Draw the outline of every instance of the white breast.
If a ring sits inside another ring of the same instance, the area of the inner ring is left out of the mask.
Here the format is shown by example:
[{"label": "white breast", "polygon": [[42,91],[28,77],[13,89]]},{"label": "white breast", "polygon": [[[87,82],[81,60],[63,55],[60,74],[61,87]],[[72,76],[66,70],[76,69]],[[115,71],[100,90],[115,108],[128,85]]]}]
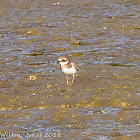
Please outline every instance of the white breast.
[{"label": "white breast", "polygon": [[77,71],[73,65],[71,68],[63,68],[62,71],[66,74],[73,74],[77,73]]}]

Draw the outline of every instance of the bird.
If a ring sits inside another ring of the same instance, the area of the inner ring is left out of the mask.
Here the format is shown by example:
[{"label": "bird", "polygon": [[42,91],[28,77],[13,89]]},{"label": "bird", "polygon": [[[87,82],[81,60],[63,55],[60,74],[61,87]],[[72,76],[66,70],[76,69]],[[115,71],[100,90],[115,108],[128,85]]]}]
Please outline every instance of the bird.
[{"label": "bird", "polygon": [[[58,58],[58,62],[60,65],[61,71],[66,74],[67,85],[73,85],[74,80],[75,76],[75,75],[78,71],[79,69],[76,63],[69,60],[68,60],[66,56],[61,56]],[[68,75],[72,75],[72,79],[71,83],[69,83]]]}]

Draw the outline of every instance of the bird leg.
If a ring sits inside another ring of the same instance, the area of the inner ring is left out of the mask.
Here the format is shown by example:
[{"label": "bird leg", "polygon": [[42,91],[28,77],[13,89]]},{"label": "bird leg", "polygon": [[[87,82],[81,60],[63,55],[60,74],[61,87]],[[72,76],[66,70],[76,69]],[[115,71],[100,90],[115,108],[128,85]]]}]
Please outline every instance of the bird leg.
[{"label": "bird leg", "polygon": [[69,85],[69,80],[67,75],[66,74],[67,85]]},{"label": "bird leg", "polygon": [[74,73],[72,76],[72,80],[71,85],[73,85],[74,79]]},{"label": "bird leg", "polygon": [[72,75],[72,79],[71,83],[69,83],[69,79],[67,75],[66,74],[67,85],[73,85],[74,79],[74,74]]}]

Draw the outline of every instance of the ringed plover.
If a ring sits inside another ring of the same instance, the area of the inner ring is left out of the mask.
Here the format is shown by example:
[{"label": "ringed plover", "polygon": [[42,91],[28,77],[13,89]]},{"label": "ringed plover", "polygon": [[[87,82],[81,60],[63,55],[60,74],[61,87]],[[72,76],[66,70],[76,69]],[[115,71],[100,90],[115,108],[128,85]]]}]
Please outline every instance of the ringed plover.
[{"label": "ringed plover", "polygon": [[[75,62],[73,62],[67,59],[68,58],[64,56],[60,56],[58,59],[58,62],[60,65],[62,72],[66,74],[67,85],[73,85],[74,79],[74,74],[77,73],[78,69],[79,69]],[[69,84],[68,75],[72,75],[72,79],[71,84],[70,82]]]}]

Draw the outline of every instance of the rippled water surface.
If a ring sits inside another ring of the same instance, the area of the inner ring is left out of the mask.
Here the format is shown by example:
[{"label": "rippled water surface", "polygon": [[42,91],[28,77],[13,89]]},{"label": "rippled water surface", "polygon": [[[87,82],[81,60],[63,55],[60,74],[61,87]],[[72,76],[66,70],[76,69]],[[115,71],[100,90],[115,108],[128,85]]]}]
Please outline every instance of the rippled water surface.
[{"label": "rippled water surface", "polygon": [[[80,140],[135,140],[140,139],[140,47],[140,0],[63,0],[57,1],[53,0],[2,0],[0,6],[0,139],[39,139],[44,140],[49,139]],[[74,61],[78,64],[80,69],[77,74],[73,86],[67,86],[65,76],[60,70],[57,60],[60,55],[66,55],[69,59]]]}]

